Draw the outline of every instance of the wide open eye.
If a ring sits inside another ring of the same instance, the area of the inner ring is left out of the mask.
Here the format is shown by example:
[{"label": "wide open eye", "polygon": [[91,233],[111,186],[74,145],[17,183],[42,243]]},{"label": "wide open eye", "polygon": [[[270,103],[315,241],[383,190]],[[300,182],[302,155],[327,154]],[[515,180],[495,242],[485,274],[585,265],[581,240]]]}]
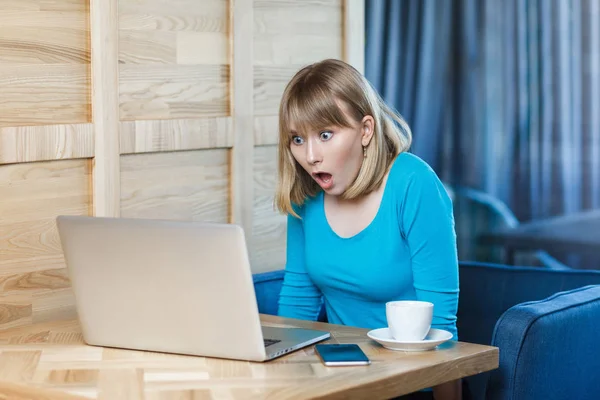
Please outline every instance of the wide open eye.
[{"label": "wide open eye", "polygon": [[304,143],[304,139],[300,136],[293,136],[292,139],[292,143],[296,145],[300,145]]},{"label": "wide open eye", "polygon": [[329,131],[324,131],[320,133],[320,138],[322,141],[326,141],[330,139],[331,139],[332,135],[333,137],[333,132]]}]

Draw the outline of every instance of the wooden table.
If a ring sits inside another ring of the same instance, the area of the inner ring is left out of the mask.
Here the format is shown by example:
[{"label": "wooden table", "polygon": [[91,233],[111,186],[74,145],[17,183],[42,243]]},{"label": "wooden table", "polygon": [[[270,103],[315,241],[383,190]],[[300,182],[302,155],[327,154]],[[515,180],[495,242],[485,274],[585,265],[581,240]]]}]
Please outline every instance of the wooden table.
[{"label": "wooden table", "polygon": [[600,260],[600,210],[596,209],[572,214],[544,219],[521,224],[513,228],[506,228],[482,234],[479,239],[482,243],[503,245],[507,251],[507,263],[512,264],[514,259],[514,252],[518,250],[542,250],[576,254],[593,257]]},{"label": "wooden table", "polygon": [[448,381],[498,368],[498,348],[460,342],[448,342],[431,351],[415,353],[387,350],[366,336],[367,330],[261,315],[262,322],[276,326],[305,327],[329,330],[332,334],[331,343],[358,343],[372,361],[371,366],[349,367],[325,367],[319,360],[312,346],[266,363],[255,363],[89,346],[84,344],[77,321],[58,321],[0,331],[0,398],[24,399],[93,398],[118,400],[123,399],[238,399],[367,398],[372,399],[393,397],[436,385]]}]

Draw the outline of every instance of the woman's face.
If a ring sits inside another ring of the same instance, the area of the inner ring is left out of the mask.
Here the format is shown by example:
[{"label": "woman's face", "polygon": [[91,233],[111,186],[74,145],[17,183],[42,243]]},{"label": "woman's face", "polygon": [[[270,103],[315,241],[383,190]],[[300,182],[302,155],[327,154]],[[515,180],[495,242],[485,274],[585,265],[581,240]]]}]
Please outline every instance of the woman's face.
[{"label": "woman's face", "polygon": [[292,138],[290,146],[293,157],[327,194],[337,196],[342,194],[355,181],[364,159],[362,147],[368,145],[373,133],[373,120],[372,116],[366,116],[360,121],[355,121],[343,110],[352,127],[342,127],[332,126],[309,132],[298,132],[293,125],[290,130]]}]

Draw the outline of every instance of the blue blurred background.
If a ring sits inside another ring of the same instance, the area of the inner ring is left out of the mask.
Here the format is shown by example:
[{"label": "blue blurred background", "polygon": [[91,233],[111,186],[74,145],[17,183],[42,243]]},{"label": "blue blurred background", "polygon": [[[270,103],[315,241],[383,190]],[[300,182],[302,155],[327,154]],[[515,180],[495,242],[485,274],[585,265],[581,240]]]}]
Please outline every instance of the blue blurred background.
[{"label": "blue blurred background", "polygon": [[[457,189],[457,227],[461,243],[459,253],[462,259],[480,259],[496,261],[490,250],[482,250],[476,243],[476,234],[502,225],[508,226],[600,208],[600,0],[365,0],[366,30],[365,74],[387,102],[401,113],[413,129],[414,141],[412,151],[427,161],[452,191]],[[570,267],[600,269],[599,258],[562,252],[551,254]],[[600,236],[600,232],[594,229],[587,234]]]}]

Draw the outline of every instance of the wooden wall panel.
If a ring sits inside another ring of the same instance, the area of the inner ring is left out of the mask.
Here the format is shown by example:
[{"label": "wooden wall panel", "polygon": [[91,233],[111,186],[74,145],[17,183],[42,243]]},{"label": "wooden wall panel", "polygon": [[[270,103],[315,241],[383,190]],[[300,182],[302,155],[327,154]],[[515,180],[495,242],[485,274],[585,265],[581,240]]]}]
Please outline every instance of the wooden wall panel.
[{"label": "wooden wall panel", "polygon": [[218,148],[229,148],[233,146],[233,122],[231,117],[220,117],[218,118],[186,119],[168,120],[147,120],[127,121],[121,122],[120,137],[120,154],[199,149]]},{"label": "wooden wall panel", "polygon": [[294,74],[304,65],[327,58],[343,58],[344,44],[342,33],[344,26],[344,3],[340,0],[324,0],[304,2],[277,0],[255,0],[254,5],[255,20],[254,33],[255,56],[254,61],[254,96],[255,114],[253,132],[255,145],[260,146],[255,149],[255,183],[253,237],[251,257],[254,271],[266,271],[283,268],[285,264],[286,232],[286,218],[273,209],[273,198],[277,176],[278,110],[283,90]]},{"label": "wooden wall panel", "polygon": [[25,324],[50,318],[72,316],[74,311],[71,291],[64,267],[64,261],[55,221],[56,215],[89,215],[91,207],[90,181],[91,167],[89,160],[66,160],[40,163],[29,163],[0,166],[0,195],[2,211],[0,218],[0,329]]},{"label": "wooden wall panel", "polygon": [[122,156],[121,163],[121,217],[171,219],[175,220],[228,222],[229,168],[228,151],[223,149],[142,154]]},{"label": "wooden wall panel", "polygon": [[285,266],[286,226],[286,217],[274,210],[274,193],[277,176],[277,146],[260,146],[255,149],[254,165],[254,211],[253,222],[251,263],[254,271],[259,272],[281,269]]},{"label": "wooden wall panel", "polygon": [[189,0],[119,0],[119,53],[120,79],[119,88],[120,116],[121,120],[193,118],[229,115],[229,79],[228,2],[224,0],[204,0],[200,2]]},{"label": "wooden wall panel", "polygon": [[55,224],[56,215],[66,214],[239,223],[247,234],[253,273],[282,268],[285,264],[285,218],[272,208],[277,174],[277,112],[282,91],[293,74],[305,64],[327,58],[346,58],[362,70],[364,8],[360,0],[0,0],[0,329],[75,316],[74,301]]},{"label": "wooden wall panel", "polygon": [[43,125],[0,128],[0,164],[4,164],[50,160],[80,158],[89,158],[94,156],[94,134],[92,124]]},{"label": "wooden wall panel", "polygon": [[88,9],[86,0],[57,0],[53,1],[0,1],[0,128],[7,127],[63,123],[81,123],[90,122],[90,96],[89,91],[90,69],[90,49],[88,39]]}]

